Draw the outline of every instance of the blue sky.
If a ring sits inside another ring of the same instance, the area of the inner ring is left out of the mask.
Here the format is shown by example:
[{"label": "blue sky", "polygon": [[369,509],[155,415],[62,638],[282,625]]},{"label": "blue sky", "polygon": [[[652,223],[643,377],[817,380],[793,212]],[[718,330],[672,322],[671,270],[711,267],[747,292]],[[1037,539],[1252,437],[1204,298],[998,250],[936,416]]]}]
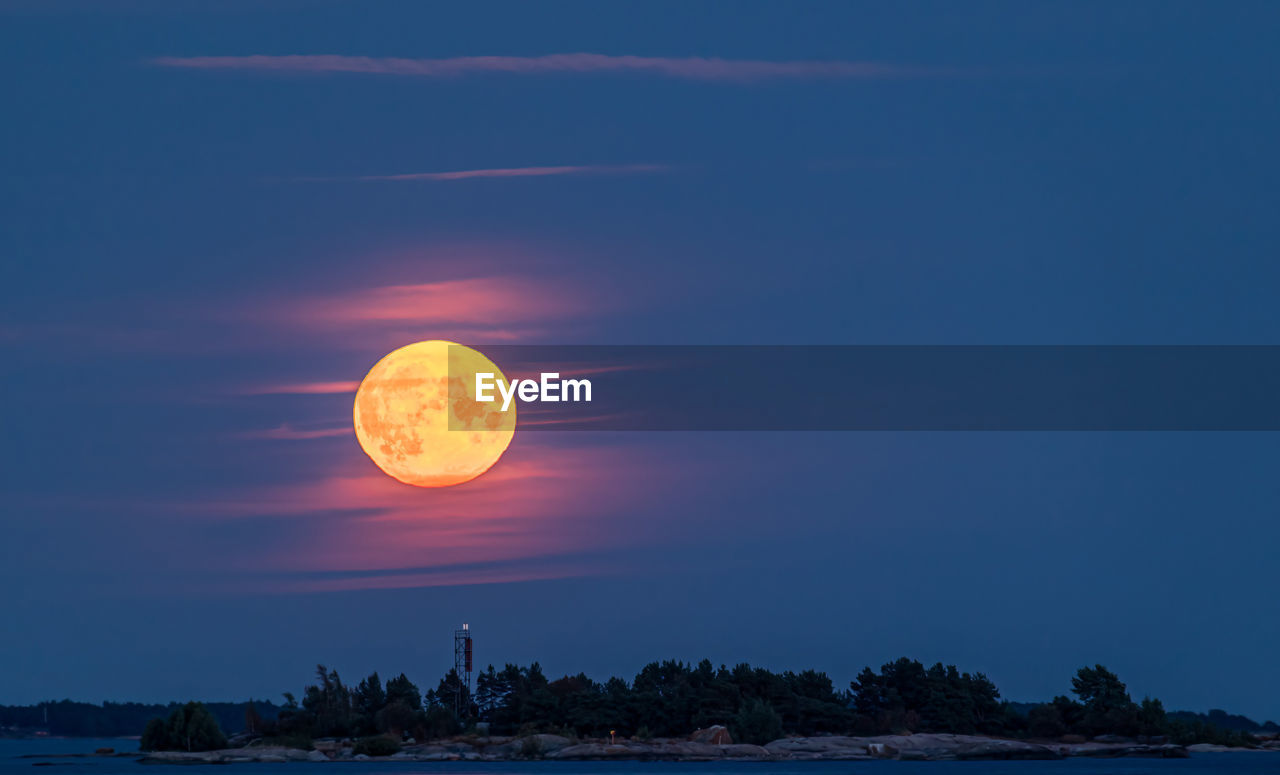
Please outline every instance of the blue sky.
[{"label": "blue sky", "polygon": [[[988,672],[1013,700],[1062,694],[1075,667],[1100,661],[1170,706],[1280,717],[1268,593],[1275,587],[1276,436],[1221,433],[530,434],[517,440],[485,486],[426,496],[383,480],[349,434],[350,384],[391,348],[418,339],[449,336],[471,344],[1275,344],[1280,337],[1277,307],[1277,8],[1265,3],[462,4],[139,1],[0,3],[0,100],[0,336],[7,401],[1,462],[0,614],[17,635],[0,642],[1,701],[265,697],[299,687],[320,660],[350,675],[401,670],[428,685],[449,665],[452,627],[471,621],[480,663],[540,660],[548,670],[631,675],[646,661],[665,657],[826,669],[842,685],[862,667],[906,654]],[[385,315],[387,293],[418,311]]]}]

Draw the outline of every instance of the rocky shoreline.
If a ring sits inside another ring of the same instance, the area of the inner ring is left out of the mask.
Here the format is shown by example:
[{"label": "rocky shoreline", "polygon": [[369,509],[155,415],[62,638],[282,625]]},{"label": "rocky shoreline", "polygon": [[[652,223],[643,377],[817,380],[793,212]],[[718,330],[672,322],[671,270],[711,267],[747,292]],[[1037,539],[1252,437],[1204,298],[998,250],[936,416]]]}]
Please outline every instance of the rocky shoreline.
[{"label": "rocky shoreline", "polygon": [[882,759],[925,761],[946,760],[1049,760],[1076,757],[1121,757],[1184,758],[1193,753],[1224,751],[1280,751],[1280,742],[1272,741],[1257,749],[1231,749],[1220,746],[1116,741],[1060,742],[1013,740],[970,735],[922,734],[851,737],[836,736],[784,738],[762,746],[731,742],[721,727],[699,732],[687,739],[617,740],[574,740],[561,736],[544,734],[521,737],[468,737],[404,746],[400,752],[387,756],[369,756],[354,753],[349,741],[317,740],[315,750],[262,746],[254,746],[205,752],[150,752],[139,760],[145,763],[168,764],[265,762],[400,761],[515,761],[519,760],[776,761],[867,760]]}]

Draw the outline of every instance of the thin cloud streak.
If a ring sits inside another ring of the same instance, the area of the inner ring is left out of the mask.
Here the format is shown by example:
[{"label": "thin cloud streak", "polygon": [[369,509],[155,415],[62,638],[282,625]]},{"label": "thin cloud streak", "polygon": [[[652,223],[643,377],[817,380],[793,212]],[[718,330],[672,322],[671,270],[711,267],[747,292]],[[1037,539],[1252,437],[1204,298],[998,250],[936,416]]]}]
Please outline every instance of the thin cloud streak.
[{"label": "thin cloud streak", "polygon": [[340,465],[330,474],[286,485],[248,488],[227,499],[205,499],[198,503],[167,504],[163,507],[216,522],[279,520],[296,523],[286,541],[266,541],[239,558],[242,570],[271,566],[281,576],[264,580],[265,587],[283,591],[475,584],[599,574],[609,568],[590,559],[623,539],[634,540],[637,526],[612,522],[612,515],[643,507],[648,495],[638,483],[661,477],[657,465],[624,452],[594,448],[549,447],[525,442],[521,450],[511,450],[497,466],[474,482],[440,490],[409,487],[373,470],[372,464]]},{"label": "thin cloud streak", "polygon": [[317,326],[349,326],[363,324],[387,326],[410,323],[416,324],[480,326],[485,328],[526,321],[541,321],[558,318],[580,311],[585,303],[569,290],[539,279],[512,277],[478,277],[425,283],[381,286],[316,297],[275,305],[269,314],[281,320],[313,330]]},{"label": "thin cloud streak", "polygon": [[283,581],[272,587],[272,591],[282,594],[366,590],[468,586],[556,580],[604,575],[602,571],[569,567],[561,569],[531,570],[518,567],[485,571],[464,571],[448,574],[409,574],[401,576],[299,581]]},{"label": "thin cloud streak", "polygon": [[383,175],[371,175],[347,177],[309,178],[303,180],[316,182],[325,181],[452,181],[483,178],[511,178],[598,175],[622,175],[666,172],[671,169],[668,165],[654,164],[629,164],[625,165],[576,165],[478,169],[437,172],[429,172]]},{"label": "thin cloud streak", "polygon": [[522,559],[409,568],[385,568],[344,571],[323,571],[261,574],[258,585],[265,583],[280,592],[299,592],[473,585],[611,575],[622,570],[618,558],[596,550],[584,554],[570,555],[551,554]]},{"label": "thin cloud streak", "polygon": [[352,73],[447,78],[483,73],[526,74],[603,74],[636,73],[709,82],[746,82],[788,79],[875,79],[953,76],[961,73],[955,69],[840,60],[822,61],[786,61],[740,60],[699,57],[657,57],[584,53],[567,53],[531,57],[509,56],[477,56],[433,59],[370,57],[335,55],[260,55],[238,56],[162,57],[151,60],[152,64],[164,67],[215,70],[242,70],[319,73]]},{"label": "thin cloud streak", "polygon": [[354,393],[358,388],[360,383],[356,381],[333,381],[327,382],[297,383],[293,384],[271,385],[251,388],[242,392],[246,395],[317,395]]},{"label": "thin cloud streak", "polygon": [[347,436],[353,435],[354,431],[352,427],[325,428],[308,430],[292,428],[287,422],[275,427],[264,430],[247,431],[236,434],[237,438],[254,439],[291,440],[306,440]]}]

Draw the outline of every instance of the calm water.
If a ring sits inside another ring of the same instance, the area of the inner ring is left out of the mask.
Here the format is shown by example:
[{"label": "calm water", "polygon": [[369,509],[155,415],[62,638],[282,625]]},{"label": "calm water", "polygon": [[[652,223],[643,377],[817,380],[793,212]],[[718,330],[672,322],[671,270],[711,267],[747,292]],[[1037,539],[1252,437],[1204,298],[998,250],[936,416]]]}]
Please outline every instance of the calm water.
[{"label": "calm water", "polygon": [[[844,775],[862,773],[881,775],[1005,775],[1112,775],[1212,775],[1256,775],[1280,773],[1280,753],[1241,753],[1237,754],[1205,754],[1182,760],[1146,760],[1142,759],[1037,761],[1033,762],[897,762],[893,761],[766,763],[515,762],[509,763],[459,763],[381,762],[242,764],[216,766],[218,775]],[[199,775],[208,765],[141,765],[129,758],[21,758],[33,754],[84,753],[99,747],[112,747],[119,751],[137,750],[137,740],[48,739],[44,740],[0,740],[0,775],[163,775]]]}]

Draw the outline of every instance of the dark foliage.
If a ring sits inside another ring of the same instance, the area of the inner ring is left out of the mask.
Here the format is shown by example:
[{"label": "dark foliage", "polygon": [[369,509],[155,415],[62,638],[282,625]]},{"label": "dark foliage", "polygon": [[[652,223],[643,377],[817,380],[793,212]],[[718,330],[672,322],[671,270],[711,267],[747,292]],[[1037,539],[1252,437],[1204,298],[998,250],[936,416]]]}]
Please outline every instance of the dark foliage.
[{"label": "dark foliage", "polygon": [[[169,716],[173,711],[182,707],[181,703],[155,704],[106,702],[100,705],[64,700],[28,706],[0,706],[0,727],[46,731],[51,735],[73,737],[108,737],[137,735],[150,718]],[[251,705],[260,721],[273,719],[279,709],[271,702],[251,701],[247,703],[210,702],[202,704],[213,716],[221,729],[236,733],[245,728],[248,710]]]},{"label": "dark foliage", "polygon": [[380,735],[360,738],[353,746],[353,753],[371,756],[388,756],[399,752],[401,748],[400,744],[394,739],[385,735]]},{"label": "dark foliage", "polygon": [[[434,739],[461,733],[477,722],[486,722],[494,735],[525,735],[544,732],[583,737],[680,737],[715,724],[727,726],[738,741],[763,742],[785,735],[846,734],[865,735],[911,731],[1045,738],[1108,735],[1138,738],[1163,738],[1180,743],[1253,744],[1252,734],[1280,731],[1273,722],[1262,724],[1215,709],[1208,714],[1166,713],[1158,699],[1134,702],[1120,678],[1101,665],[1081,668],[1071,681],[1074,697],[1060,696],[1041,704],[1002,702],[997,688],[985,675],[903,658],[874,670],[866,667],[844,692],[836,689],[828,675],[815,671],[777,673],[745,664],[729,667],[671,661],[649,663],[630,681],[617,677],[600,682],[581,673],[549,680],[539,665],[488,667],[477,675],[474,693],[469,693],[452,670],[424,695],[403,673],[384,682],[375,672],[349,688],[334,671],[318,665],[315,684],[304,688],[301,701],[288,692],[283,707],[267,703],[211,703],[206,707],[215,728],[240,729],[277,743],[306,747],[316,737],[355,737],[369,740],[367,746],[387,746],[373,740]],[[135,735],[148,718],[168,714],[168,723],[157,718],[147,726],[147,744],[204,745],[202,734],[185,734],[191,720],[169,723],[191,707],[107,703],[101,706],[66,701],[48,704],[50,733],[70,735]],[[0,707],[0,727],[35,729],[43,726],[43,706]]]},{"label": "dark foliage", "polygon": [[1213,711],[1209,714],[1180,713],[1168,714],[1158,699],[1144,698],[1140,704],[1134,702],[1120,678],[1102,665],[1082,667],[1072,680],[1072,690],[1078,699],[1059,696],[1051,702],[1033,706],[1026,713],[1024,731],[1032,737],[1053,738],[1068,734],[1084,736],[1112,735],[1135,738],[1164,738],[1179,744],[1208,743],[1236,746],[1250,746],[1258,741],[1249,733],[1268,731],[1277,726],[1271,722],[1260,725],[1242,716],[1231,716],[1222,711]]},{"label": "dark foliage", "polygon": [[526,728],[606,738],[612,729],[622,735],[683,736],[698,728],[719,724],[732,727],[750,718],[754,724],[766,716],[757,713],[759,703],[778,724],[776,728],[802,734],[845,731],[852,720],[847,695],[836,692],[828,676],[814,671],[777,673],[743,664],[730,669],[705,660],[695,665],[677,661],[656,662],[645,666],[631,683],[615,677],[601,683],[581,674],[548,681],[537,663],[526,668],[508,664],[500,671],[491,666],[477,676],[475,710],[496,734],[514,734]]},{"label": "dark foliage", "polygon": [[960,673],[955,666],[944,666],[938,663],[927,669],[918,661],[903,658],[883,666],[879,674],[866,667],[851,685],[854,706],[861,726],[879,732],[923,731],[934,732],[999,734],[1006,731],[1006,714],[999,700],[999,691],[984,674]]},{"label": "dark foliage", "polygon": [[1167,714],[1169,719],[1176,722],[1197,723],[1212,725],[1222,730],[1239,732],[1271,734],[1280,733],[1280,724],[1270,721],[1260,724],[1245,716],[1236,714],[1231,714],[1221,709],[1213,709],[1206,713],[1198,713],[1187,711],[1175,711]]},{"label": "dark foliage", "polygon": [[[421,691],[403,673],[383,683],[376,671],[351,688],[344,684],[337,671],[318,664],[316,670],[317,684],[305,687],[300,704],[293,694],[285,693],[285,705],[279,709],[275,720],[263,723],[262,734],[272,738],[307,739],[318,737],[359,737],[374,741],[382,739],[392,743],[398,738],[411,735],[425,737],[456,732],[447,725],[433,724],[429,710],[424,711]],[[383,743],[369,742],[376,747]],[[450,708],[450,721],[454,717]]]},{"label": "dark foliage", "polygon": [[147,723],[140,741],[140,749],[146,751],[205,751],[227,748],[227,740],[214,717],[202,703],[190,702],[171,713],[168,719],[154,718]]},{"label": "dark foliage", "polygon": [[781,717],[774,708],[759,698],[744,704],[735,717],[731,728],[734,739],[741,742],[763,745],[782,737],[783,726]]}]

